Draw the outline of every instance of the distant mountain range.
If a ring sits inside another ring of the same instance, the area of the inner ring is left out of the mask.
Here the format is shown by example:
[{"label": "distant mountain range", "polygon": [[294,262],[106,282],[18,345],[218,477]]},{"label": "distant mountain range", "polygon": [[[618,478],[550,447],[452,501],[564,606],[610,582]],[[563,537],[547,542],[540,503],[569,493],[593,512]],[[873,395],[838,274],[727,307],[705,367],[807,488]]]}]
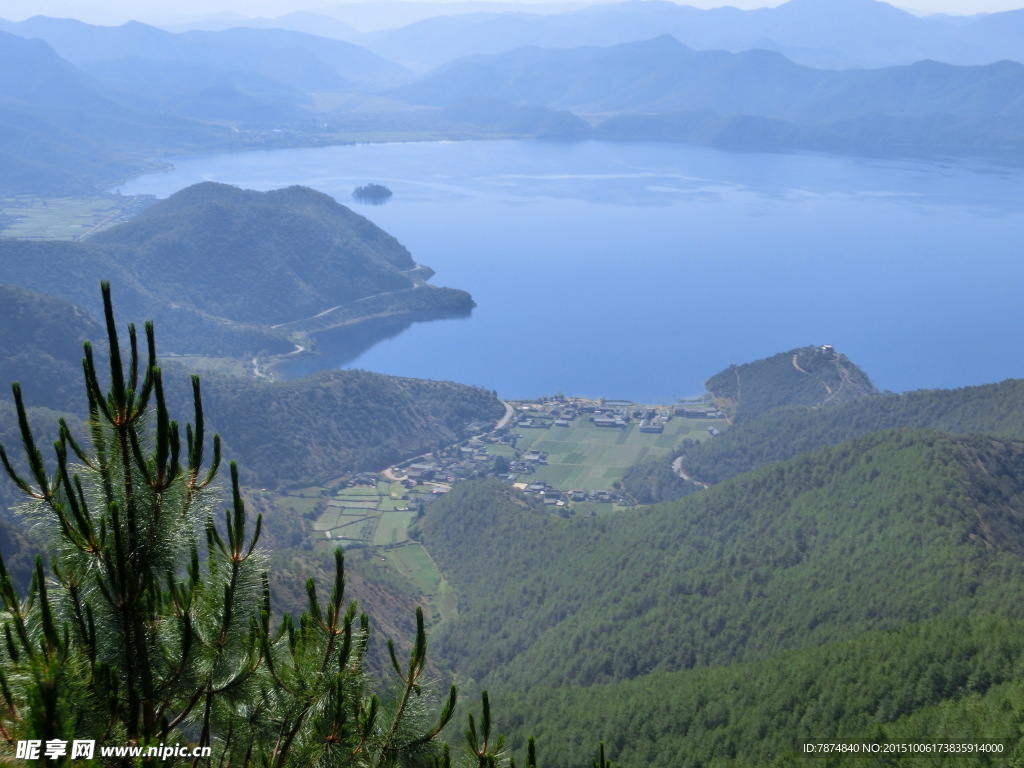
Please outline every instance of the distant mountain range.
[{"label": "distant mountain range", "polygon": [[[632,0],[549,14],[485,13],[426,19],[400,29],[355,36],[362,46],[323,35],[351,35],[347,29],[323,22],[318,34],[255,23],[252,27],[174,33],[136,22],[108,28],[44,16],[0,25],[0,188],[12,192],[80,193],[107,186],[128,175],[154,169],[169,154],[328,144],[360,138],[532,138],[682,141],[730,149],[1017,158],[1024,147],[1024,64],[1010,60],[1024,50],[1024,10],[969,18],[956,23],[946,18],[919,18],[876,0],[793,0],[775,8],[747,11],[725,8],[704,11],[659,0]],[[300,15],[281,22],[316,29],[318,19]],[[416,67],[440,66],[420,76],[388,56]]]},{"label": "distant mountain range", "polygon": [[603,48],[547,49],[526,47],[498,55],[474,57],[447,66],[393,92],[409,102],[442,106],[481,96],[514,104],[529,104],[587,116],[598,138],[631,140],[684,141],[731,149],[914,154],[971,154],[1014,159],[1024,147],[1024,64],[1007,61],[981,66],[957,66],[931,61],[880,69],[840,71],[818,70],[793,63],[777,52],[754,50],[735,54],[718,51],[694,51],[667,34],[651,40]]},{"label": "distant mountain range", "polygon": [[745,11],[728,6],[705,10],[664,0],[630,0],[617,3],[603,3],[555,14],[508,13],[442,14],[396,29],[378,31],[352,40],[386,57],[420,69],[435,67],[461,56],[498,53],[522,46],[554,47],[607,46],[669,34],[694,49],[739,52],[755,48],[773,49],[802,64],[826,68],[857,68],[906,64],[928,58],[959,64],[988,64],[1004,58],[1020,60],[1024,53],[1024,10],[970,17],[960,22],[951,17],[919,17],[877,0],[791,0],[776,7]]},{"label": "distant mountain range", "polygon": [[211,145],[220,141],[221,129],[142,109],[123,102],[69,62],[59,57],[46,43],[0,32],[0,134],[4,139],[0,146],[0,188],[11,190],[43,188],[60,193],[91,191],[99,178],[108,181],[158,167],[150,157],[161,147],[182,149],[199,144]]},{"label": "distant mountain range", "polygon": [[905,64],[928,58],[959,64],[986,64],[1005,58],[1021,59],[1024,12],[1016,11],[969,16],[915,15],[878,0],[791,0],[773,8],[742,10],[727,6],[705,10],[664,0],[628,0],[624,2],[515,4],[495,2],[375,2],[371,5],[350,3],[320,8],[317,13],[293,13],[273,19],[225,15],[167,28],[178,32],[191,29],[223,30],[234,26],[291,29],[357,43],[389,59],[422,70],[468,55],[497,53],[526,45],[553,47],[606,46],[671,34],[689,47],[737,52],[754,48],[773,49],[802,64],[826,68],[857,68]]},{"label": "distant mountain range", "polygon": [[589,115],[636,114],[644,115],[703,110],[725,115],[759,116],[810,123],[849,119],[864,115],[903,117],[930,115],[989,116],[1024,114],[1024,64],[1006,61],[983,66],[956,66],[930,61],[882,69],[841,71],[820,70],[798,65],[778,53],[757,49],[737,54],[690,49],[667,34],[654,39],[604,48],[545,49],[526,47],[505,53],[457,62],[394,92],[410,102],[443,105],[465,98],[486,96],[512,103],[527,103]]},{"label": "distant mountain range", "polygon": [[405,69],[355,45],[327,37],[280,29],[236,28],[216,32],[194,31],[172,33],[135,21],[116,27],[101,27],[67,19],[34,17],[21,22],[2,22],[0,29],[24,37],[44,39],[62,57],[78,65],[99,61],[110,62],[143,58],[158,62],[190,62],[222,73],[249,72],[305,90],[341,89],[392,82],[407,75]]},{"label": "distant mountain range", "polygon": [[0,189],[12,192],[84,193],[108,186],[127,176],[157,169],[162,156],[199,151],[225,151],[282,144],[322,143],[323,117],[316,118],[310,110],[316,92],[356,92],[408,79],[407,70],[350,43],[288,31],[247,29],[175,34],[135,22],[112,28],[89,25],[74,20],[37,17],[19,23],[0,21]]}]

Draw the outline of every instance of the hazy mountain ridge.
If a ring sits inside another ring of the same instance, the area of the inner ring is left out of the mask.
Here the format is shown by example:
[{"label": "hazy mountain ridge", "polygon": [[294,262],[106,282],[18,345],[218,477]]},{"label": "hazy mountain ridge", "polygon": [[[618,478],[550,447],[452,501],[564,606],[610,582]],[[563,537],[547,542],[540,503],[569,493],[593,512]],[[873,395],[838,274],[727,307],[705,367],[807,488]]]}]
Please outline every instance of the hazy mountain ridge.
[{"label": "hazy mountain ridge", "polygon": [[216,143],[219,139],[216,130],[177,118],[143,111],[121,104],[92,80],[59,56],[45,43],[0,32],[0,127],[6,139],[0,152],[0,163],[6,172],[0,185],[7,190],[47,190],[72,194],[95,189],[99,181],[110,183],[129,175],[157,168],[153,160],[142,155],[160,145],[184,147],[199,143]]},{"label": "hazy mountain ridge", "polygon": [[[245,28],[173,33],[133,21],[114,28],[43,17],[1,23],[0,68],[6,76],[0,86],[0,127],[9,139],[0,155],[4,185],[15,191],[80,193],[153,168],[169,153],[338,143],[360,137],[601,139],[687,142],[748,151],[820,151],[858,154],[973,155],[1012,160],[1024,146],[1024,65],[989,55],[958,55],[973,50],[971,40],[997,39],[1004,56],[1015,56],[1024,37],[1024,26],[1012,12],[958,24],[919,19],[875,0],[850,0],[839,5],[818,0],[793,0],[777,8],[743,11],[727,8],[704,11],[651,0],[544,14],[481,14],[428,19],[406,28],[359,38],[422,60],[443,65],[416,80],[409,69],[354,43],[287,29]],[[858,65],[883,69],[816,69],[840,57],[843,40],[869,40],[874,49],[907,51],[897,63],[865,53]],[[929,35],[962,35],[956,45],[916,45],[911,42],[925,28]],[[701,28],[706,22],[741,36],[729,44]],[[819,53],[799,64],[787,57],[808,49]],[[923,58],[961,62],[955,66]]]},{"label": "hazy mountain ridge", "polygon": [[85,62],[80,68],[121,95],[141,105],[198,120],[219,121],[237,120],[252,126],[289,124],[310,118],[306,108],[313,99],[301,89],[256,73],[240,70],[228,70],[195,61],[163,61],[136,55],[112,60]]},{"label": "hazy mountain ridge", "polygon": [[138,22],[131,22],[115,27],[90,25],[71,19],[58,19],[38,16],[21,22],[1,22],[0,28],[13,34],[46,40],[60,56],[75,64],[139,57],[160,61],[198,63],[228,71],[246,70],[306,90],[330,88],[350,88],[353,83],[369,84],[392,81],[406,76],[405,69],[351,43],[290,30],[237,28],[214,32],[196,31],[173,33]]},{"label": "hazy mountain ridge", "polygon": [[438,105],[474,95],[594,114],[676,112],[684,109],[777,118],[811,123],[846,119],[859,115],[890,115],[898,117],[943,113],[958,115],[1020,115],[1024,110],[1024,64],[1005,62],[968,68],[925,61],[906,66],[848,72],[817,70],[795,64],[778,53],[753,50],[736,54],[719,51],[693,51],[668,35],[649,40],[604,48],[554,49],[521,48],[507,53],[453,64],[394,92],[411,101]]},{"label": "hazy mountain ridge", "polygon": [[969,18],[956,25],[936,17],[919,17],[876,0],[791,0],[776,7],[745,10],[727,7],[704,9],[653,0],[634,2],[599,4],[558,14],[492,13],[445,15],[364,36],[359,42],[389,58],[419,67],[437,66],[459,56],[494,54],[521,46],[568,48],[583,46],[608,46],[670,34],[692,48],[737,51],[768,47],[808,66],[843,69],[888,66],[929,58],[960,64],[986,64],[1005,58],[1020,59],[1022,33],[1018,10]]},{"label": "hazy mountain ridge", "polygon": [[112,185],[127,176],[158,169],[161,156],[194,151],[230,151],[256,146],[322,143],[323,118],[309,112],[313,90],[350,91],[404,80],[405,69],[349,43],[279,30],[231,30],[221,33],[194,32],[176,35],[134,21],[112,29],[69,20],[37,17],[19,23],[0,22],[0,125],[8,139],[0,153],[1,188],[18,193],[82,194]]},{"label": "hazy mountain ridge", "polygon": [[817,70],[793,63],[778,53],[762,50],[735,53],[691,50],[669,35],[605,48],[547,49],[527,47],[491,56],[478,56],[448,65],[394,91],[395,96],[413,103],[442,106],[470,98],[485,98],[521,105],[532,105],[587,116],[595,138],[634,141],[679,141],[744,151],[812,151],[911,156],[975,155],[1012,161],[1024,145],[1024,65],[1008,61],[981,66],[957,66],[931,61],[880,69],[848,71]]}]

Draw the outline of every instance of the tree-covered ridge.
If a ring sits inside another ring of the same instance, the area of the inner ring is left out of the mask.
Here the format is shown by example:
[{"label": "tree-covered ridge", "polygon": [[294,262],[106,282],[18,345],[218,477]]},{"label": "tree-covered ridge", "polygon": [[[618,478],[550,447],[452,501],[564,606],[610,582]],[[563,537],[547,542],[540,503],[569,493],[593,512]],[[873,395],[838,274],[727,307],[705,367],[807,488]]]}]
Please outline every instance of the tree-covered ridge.
[{"label": "tree-covered ridge", "polygon": [[208,312],[217,306],[219,315],[238,322],[270,325],[293,320],[378,293],[410,288],[415,282],[405,273],[417,267],[408,251],[391,235],[326,195],[301,186],[261,193],[206,181],[183,190],[142,212],[133,220],[93,236],[89,242],[117,250],[117,258],[141,274],[162,274],[161,290],[185,294],[187,302]]},{"label": "tree-covered ridge", "polygon": [[[244,465],[248,478],[262,486],[309,484],[358,470],[379,470],[397,460],[466,438],[471,423],[497,421],[505,411],[492,392],[461,384],[393,377],[357,370],[337,370],[289,381],[244,378],[212,373],[205,377],[206,397],[211,406],[211,422]],[[44,422],[51,414],[50,409],[73,413],[72,424],[85,419],[88,409],[77,382],[81,375],[81,344],[85,338],[102,338],[101,328],[86,312],[64,300],[0,284],[0,299],[5,309],[0,349],[0,437],[16,438],[18,427],[8,388],[16,380],[24,386],[28,408]],[[168,398],[182,409],[191,401],[189,373],[172,359],[163,366]],[[9,488],[0,487],[0,502],[10,502]],[[105,354],[98,348],[97,360]]]},{"label": "tree-covered ridge", "polygon": [[742,421],[774,408],[787,405],[797,405],[815,407],[840,403],[878,393],[866,375],[844,355],[835,352],[830,346],[812,347],[795,349],[760,360],[740,365],[734,365],[707,380],[705,386],[710,394],[721,401],[737,421]]},{"label": "tree-covered ridge", "polygon": [[[7,282],[35,291],[57,295],[99,314],[99,308],[90,288],[103,278],[115,283],[124,311],[131,316],[145,316],[159,323],[170,352],[233,356],[293,350],[296,330],[278,327],[344,308],[335,322],[349,324],[366,315],[420,313],[434,309],[443,314],[468,311],[474,304],[466,292],[427,285],[431,270],[416,265],[408,251],[390,235],[327,196],[306,188],[296,187],[262,193],[209,182],[189,187],[143,212],[136,219],[103,232],[82,243],[0,241],[0,260]],[[310,331],[323,330],[323,320]],[[374,300],[362,309],[359,301]]]},{"label": "tree-covered ridge", "polygon": [[3,309],[2,329],[0,333],[0,373],[6,380],[16,376],[27,389],[33,392],[32,405],[65,410],[84,410],[85,402],[77,382],[81,367],[81,345],[87,338],[100,338],[100,327],[92,317],[78,307],[64,300],[31,292],[12,286],[0,284],[0,305]]},{"label": "tree-covered ridge", "polygon": [[958,741],[981,743],[1008,740],[1007,752],[991,755],[928,757],[920,762],[903,755],[895,765],[945,766],[949,765],[1002,766],[1023,756],[1018,724],[1024,711],[1024,640],[1024,623],[990,616],[974,616],[962,619],[932,621],[883,632],[869,632],[848,641],[780,654],[765,662],[649,675],[632,680],[589,687],[537,688],[499,698],[502,708],[513,712],[513,735],[535,733],[543,744],[553,744],[544,754],[553,768],[569,768],[579,750],[597,734],[624,768],[667,765],[691,768],[712,764],[732,768],[796,765],[849,766],[851,756],[807,759],[800,749],[807,742],[870,741],[880,743]]},{"label": "tree-covered ridge", "polygon": [[712,440],[686,447],[683,461],[686,471],[705,482],[716,483],[758,467],[884,429],[900,427],[933,429],[954,434],[985,434],[1007,439],[1024,440],[1024,380],[1010,379],[1000,383],[946,390],[925,390],[860,399],[825,409],[781,408],[738,423]]},{"label": "tree-covered ridge", "polygon": [[444,660],[490,689],[525,690],[538,685],[591,685],[666,671],[765,659],[780,652],[853,638],[862,633],[936,618],[965,616],[981,611],[1018,618],[1023,615],[1017,595],[1024,578],[1021,511],[1024,500],[1024,445],[982,438],[961,440],[934,433],[897,431],[879,433],[764,468],[676,502],[604,518],[563,520],[527,507],[507,491],[484,485],[459,487],[432,507],[422,525],[423,539],[459,594],[459,618],[438,638]]},{"label": "tree-covered ridge", "polygon": [[[359,370],[327,371],[297,380],[273,382],[212,375],[204,377],[206,402],[210,405],[211,421],[236,456],[243,457],[251,477],[262,485],[308,485],[352,471],[380,471],[392,463],[466,438],[473,422],[496,422],[505,411],[491,391],[460,384],[394,377]],[[180,400],[184,378],[178,375],[176,392]]]},{"label": "tree-covered ridge", "polygon": [[[627,493],[639,504],[652,504],[677,499],[698,491],[701,487],[691,480],[687,480],[680,476],[674,467],[672,458],[653,456],[629,467],[624,471],[621,482]],[[688,449],[694,441],[685,439],[684,444]]]}]

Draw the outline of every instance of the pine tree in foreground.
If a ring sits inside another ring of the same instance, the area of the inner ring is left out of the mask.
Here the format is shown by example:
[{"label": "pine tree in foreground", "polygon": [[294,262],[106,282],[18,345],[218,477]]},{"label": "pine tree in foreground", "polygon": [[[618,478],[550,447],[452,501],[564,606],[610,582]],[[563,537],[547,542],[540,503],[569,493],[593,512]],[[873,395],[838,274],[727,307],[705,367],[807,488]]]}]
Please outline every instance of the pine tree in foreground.
[{"label": "pine tree in foreground", "polygon": [[[368,640],[368,619],[346,602],[342,552],[336,552],[336,578],[327,600],[307,581],[309,608],[296,622],[287,615],[274,627],[263,553],[257,547],[262,522],[258,516],[250,532],[235,465],[230,465],[232,504],[218,521],[216,478],[221,461],[219,439],[214,435],[208,462],[199,379],[193,376],[194,421],[182,430],[167,411],[151,323],[146,325],[143,351],[131,325],[125,361],[114,321],[109,285],[102,285],[109,350],[109,385],[102,388],[92,347],[86,343],[84,365],[89,411],[86,440],[60,421],[53,468],[47,466],[29,423],[20,387],[13,385],[24,455],[18,462],[0,445],[0,462],[28,500],[20,510],[44,539],[50,570],[39,557],[27,597],[21,598],[0,558],[0,750],[12,755],[18,742],[55,745],[46,765],[68,765],[76,758],[68,745],[94,740],[97,760],[105,746],[208,748],[209,757],[189,758],[193,764],[224,766],[450,766],[453,759],[438,737],[455,712],[455,688],[440,702],[431,697],[425,680],[426,640],[421,610],[417,612],[417,634],[407,665],[390,652],[399,681],[395,690],[378,694],[362,668]],[[483,739],[473,739],[467,761],[483,766],[515,764],[496,746],[489,745],[490,715],[485,695]],[[163,758],[104,757],[109,764],[168,764]],[[531,742],[528,766],[536,764]]]}]

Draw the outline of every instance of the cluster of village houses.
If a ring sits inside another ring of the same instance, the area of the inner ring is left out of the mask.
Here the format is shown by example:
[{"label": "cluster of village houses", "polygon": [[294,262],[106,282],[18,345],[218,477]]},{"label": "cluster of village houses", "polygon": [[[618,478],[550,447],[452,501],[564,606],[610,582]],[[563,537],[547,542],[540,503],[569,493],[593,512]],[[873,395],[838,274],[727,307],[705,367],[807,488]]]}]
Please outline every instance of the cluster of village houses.
[{"label": "cluster of village houses", "polygon": [[555,400],[544,403],[519,406],[526,412],[518,420],[516,426],[520,428],[544,429],[568,427],[572,420],[582,415],[586,415],[590,421],[600,428],[623,428],[635,420],[639,420],[641,432],[662,433],[665,424],[673,415],[675,409],[665,406],[656,407],[638,406],[630,402],[617,401],[570,399],[572,400]]},{"label": "cluster of village houses", "polygon": [[515,446],[517,439],[524,435],[519,430],[567,428],[574,419],[586,416],[597,428],[620,429],[638,420],[640,432],[662,433],[667,422],[674,417],[710,419],[721,418],[723,414],[710,406],[638,406],[630,402],[615,401],[554,398],[542,403],[517,404],[514,418],[499,430],[478,436],[462,446],[433,454],[430,461],[417,461],[391,471],[409,488],[425,483],[431,485],[433,492],[420,497],[419,504],[429,504],[434,498],[447,492],[453,483],[466,479],[488,475],[500,475],[504,482],[552,507],[566,507],[573,503],[591,501],[629,505],[634,503],[630,497],[616,489],[587,490],[581,489],[557,489],[546,483],[522,478],[535,473],[537,467],[547,463],[548,454],[540,450],[527,450],[514,459],[502,460],[488,452],[488,444],[503,444]]}]

